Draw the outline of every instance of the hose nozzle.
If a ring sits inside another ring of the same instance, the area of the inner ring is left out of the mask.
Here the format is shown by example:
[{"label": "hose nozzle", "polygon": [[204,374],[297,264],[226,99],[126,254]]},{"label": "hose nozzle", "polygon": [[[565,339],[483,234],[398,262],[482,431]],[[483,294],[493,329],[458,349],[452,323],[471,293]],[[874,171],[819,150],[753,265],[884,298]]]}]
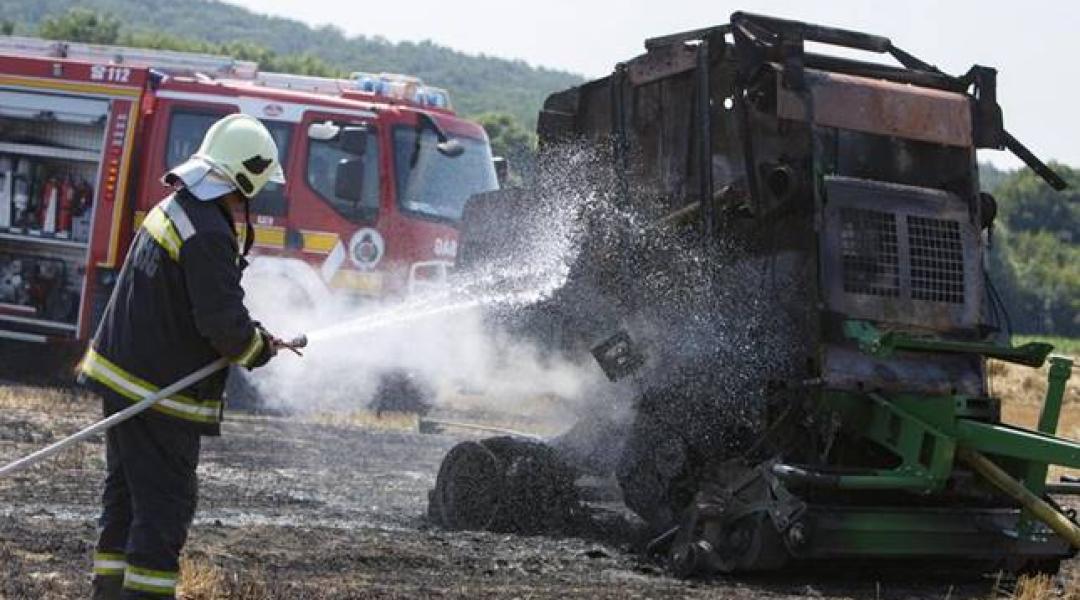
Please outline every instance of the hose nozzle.
[{"label": "hose nozzle", "polygon": [[286,341],[286,345],[292,348],[302,348],[306,347],[308,343],[308,337],[304,334],[299,334],[287,342]]},{"label": "hose nozzle", "polygon": [[300,349],[306,347],[308,343],[308,339],[306,335],[300,334],[289,340],[274,339],[274,345],[278,348],[285,348],[300,356],[304,355],[300,352]]}]

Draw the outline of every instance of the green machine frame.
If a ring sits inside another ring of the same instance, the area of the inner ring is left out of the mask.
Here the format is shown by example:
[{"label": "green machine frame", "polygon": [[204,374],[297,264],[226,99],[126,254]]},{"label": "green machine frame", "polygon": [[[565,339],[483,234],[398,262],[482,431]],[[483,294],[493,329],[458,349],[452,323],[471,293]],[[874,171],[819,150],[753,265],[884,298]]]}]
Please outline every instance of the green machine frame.
[{"label": "green machine frame", "polygon": [[[958,395],[887,394],[878,392],[820,391],[820,406],[839,414],[846,429],[894,454],[899,464],[892,469],[867,469],[854,473],[819,472],[783,465],[772,465],[773,474],[789,485],[873,492],[901,491],[929,496],[946,490],[959,460],[980,476],[977,485],[992,484],[1022,508],[956,506],[900,507],[817,506],[810,502],[805,509],[813,523],[813,532],[788,531],[787,544],[795,556],[865,556],[987,558],[1022,555],[1026,560],[1058,560],[1080,548],[1080,525],[1047,497],[1047,492],[1080,493],[1077,484],[1046,484],[1049,465],[1080,469],[1080,443],[1055,436],[1073,360],[1055,355],[1049,358],[1049,381],[1036,432],[986,419],[986,400]],[[884,359],[897,351],[977,354],[1032,367],[1042,367],[1053,348],[1049,344],[1031,343],[1016,347],[919,337],[897,332],[883,333],[866,321],[845,321],[844,334],[868,354]]]}]

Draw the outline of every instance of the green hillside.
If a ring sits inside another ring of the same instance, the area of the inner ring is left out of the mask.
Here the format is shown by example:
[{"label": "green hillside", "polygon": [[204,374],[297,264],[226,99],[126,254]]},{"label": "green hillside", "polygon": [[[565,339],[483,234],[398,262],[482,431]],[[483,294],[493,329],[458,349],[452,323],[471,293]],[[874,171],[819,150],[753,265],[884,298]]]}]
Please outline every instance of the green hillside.
[{"label": "green hillside", "polygon": [[15,34],[36,35],[42,20],[59,16],[76,7],[113,17],[119,25],[120,42],[134,35],[142,39],[162,34],[177,39],[196,39],[216,44],[257,45],[279,55],[310,55],[344,74],[353,71],[396,72],[418,76],[428,83],[449,89],[457,110],[467,116],[489,111],[509,113],[530,130],[534,129],[537,112],[547,94],[581,83],[584,78],[570,73],[531,66],[524,62],[465,54],[427,41],[393,43],[378,37],[348,37],[339,29],[330,26],[313,28],[295,20],[255,14],[244,8],[210,0],[16,0],[0,0],[0,19],[15,24]]}]

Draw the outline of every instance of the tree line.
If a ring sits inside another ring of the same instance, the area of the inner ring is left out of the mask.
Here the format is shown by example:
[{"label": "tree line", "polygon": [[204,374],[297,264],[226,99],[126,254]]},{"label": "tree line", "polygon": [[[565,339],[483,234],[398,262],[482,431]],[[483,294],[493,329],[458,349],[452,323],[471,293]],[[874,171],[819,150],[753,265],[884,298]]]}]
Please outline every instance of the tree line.
[{"label": "tree line", "polygon": [[[116,35],[117,42],[198,51],[222,51],[246,60],[259,60],[261,68],[317,75],[350,73],[355,71],[403,73],[421,78],[426,83],[451,90],[455,108],[460,114],[473,115],[493,111],[512,115],[526,130],[534,130],[538,111],[547,94],[582,83],[583,77],[567,72],[529,65],[523,61],[463,53],[428,41],[412,42],[391,42],[379,36],[347,35],[335,25],[313,27],[294,20],[255,13],[243,7],[214,0],[5,0],[0,18],[12,22],[15,35],[36,35],[46,20],[67,28],[87,20],[88,13],[100,20],[121,22],[116,28],[97,26],[102,33]],[[385,5],[371,9],[400,11],[406,19],[409,6]],[[327,14],[327,20],[333,22],[335,15]],[[478,21],[477,29],[486,26]]]},{"label": "tree line", "polygon": [[1055,163],[1053,167],[1070,185],[1064,192],[1056,192],[1029,168],[1003,173],[986,164],[981,167],[984,188],[992,192],[997,201],[998,215],[991,234],[990,275],[1006,306],[1013,331],[1017,333],[1080,337],[1080,170]]},{"label": "tree line", "polygon": [[[219,42],[171,33],[180,29],[160,30],[126,29],[121,21],[110,14],[81,7],[74,7],[58,14],[40,16],[35,29],[6,20],[0,20],[0,34],[8,35],[17,32],[35,35],[43,38],[96,44],[113,45],[230,56],[235,59],[256,62],[261,70],[324,77],[348,77],[348,71],[310,52],[281,53],[252,41],[234,40]],[[528,123],[512,112],[502,110],[497,97],[488,102],[480,102],[476,111],[462,110],[463,114],[479,122],[488,131],[494,154],[508,159],[512,167],[512,182],[519,183],[532,172],[537,138]],[[529,110],[534,123],[540,100],[526,102],[522,108]],[[460,105],[457,89],[451,89],[455,102]]]}]

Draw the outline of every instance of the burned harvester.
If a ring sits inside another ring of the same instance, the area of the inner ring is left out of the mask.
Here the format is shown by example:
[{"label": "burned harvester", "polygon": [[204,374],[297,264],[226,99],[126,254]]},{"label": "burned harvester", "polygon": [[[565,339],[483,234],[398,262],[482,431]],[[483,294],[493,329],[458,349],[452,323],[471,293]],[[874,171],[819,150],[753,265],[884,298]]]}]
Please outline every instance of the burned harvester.
[{"label": "burned harvester", "polygon": [[[634,217],[619,227],[585,213],[586,240],[568,283],[541,312],[561,324],[574,323],[589,344],[600,339],[586,324],[618,325],[629,331],[596,348],[613,377],[637,369],[636,416],[623,432],[615,467],[625,502],[658,532],[652,548],[663,551],[680,574],[775,568],[790,560],[850,557],[967,559],[989,568],[1053,570],[1080,547],[1080,524],[1049,493],[1076,493],[1075,485],[1047,482],[1048,464],[1080,469],[1080,443],[1054,437],[1071,361],[1050,357],[1048,389],[1037,432],[1002,424],[1000,402],[987,385],[988,358],[1040,368],[1053,350],[1047,344],[1012,346],[985,265],[996,202],[979,188],[976,149],[1010,149],[1057,190],[1066,184],[1004,129],[992,68],[974,66],[961,78],[944,74],[878,36],[735,12],[729,24],[648,40],[646,53],[618,66],[612,75],[548,97],[539,120],[542,156],[566,157],[569,148],[604,147],[596,179],[608,182],[603,201]],[[432,494],[432,516],[450,526],[507,528],[519,506],[500,506],[501,499],[524,489],[523,471],[545,464],[545,481],[566,484],[565,470],[578,468],[566,437],[551,441],[551,459],[534,446],[517,451],[503,438],[450,452]],[[500,248],[498,235],[527,246],[520,228],[545,193],[540,189],[478,197],[467,210],[462,239],[462,258]],[[897,67],[807,52],[807,41],[892,56]],[[564,502],[547,501],[529,511],[566,510]],[[568,161],[557,158],[544,168],[566,168]]]}]

